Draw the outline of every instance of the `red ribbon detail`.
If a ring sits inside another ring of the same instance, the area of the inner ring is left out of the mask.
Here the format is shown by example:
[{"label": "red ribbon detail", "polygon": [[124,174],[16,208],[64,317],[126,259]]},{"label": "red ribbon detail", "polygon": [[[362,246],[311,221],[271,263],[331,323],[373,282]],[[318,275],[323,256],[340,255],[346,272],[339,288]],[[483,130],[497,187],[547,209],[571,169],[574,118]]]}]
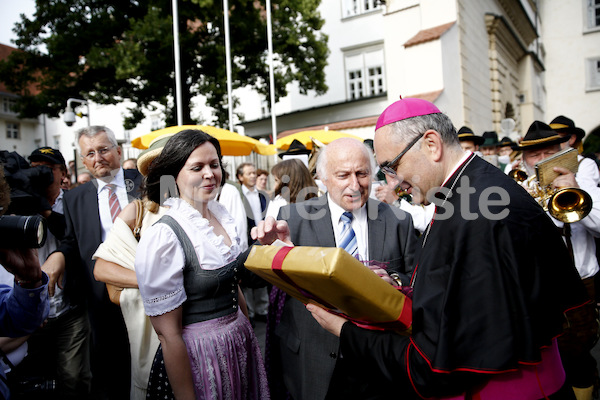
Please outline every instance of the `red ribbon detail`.
[{"label": "red ribbon detail", "polygon": [[271,268],[280,279],[293,287],[303,295],[308,298],[316,301],[329,309],[331,313],[342,316],[358,326],[372,330],[384,330],[388,329],[405,330],[412,324],[412,300],[407,296],[405,296],[402,310],[397,320],[386,322],[367,322],[354,319],[343,313],[335,311],[337,308],[316,296],[300,287],[287,276],[283,270],[283,263],[286,257],[293,248],[293,247],[286,246],[277,251],[272,262]]},{"label": "red ribbon detail", "polygon": [[337,308],[302,288],[293,282],[283,271],[282,265],[285,258],[288,254],[294,247],[285,246],[280,249],[276,254],[273,259],[271,268],[279,278],[293,287],[305,297],[314,300],[324,306],[331,309]]}]

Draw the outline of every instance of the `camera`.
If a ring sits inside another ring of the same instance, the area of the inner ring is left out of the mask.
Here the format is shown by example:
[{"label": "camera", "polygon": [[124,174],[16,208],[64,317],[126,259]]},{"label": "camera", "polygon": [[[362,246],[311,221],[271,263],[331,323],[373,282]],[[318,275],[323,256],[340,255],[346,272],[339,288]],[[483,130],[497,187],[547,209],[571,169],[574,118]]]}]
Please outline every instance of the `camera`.
[{"label": "camera", "polygon": [[0,248],[8,249],[15,248],[39,248],[43,246],[47,237],[47,227],[46,220],[42,217],[38,215],[30,216],[0,216],[0,230],[3,238],[0,242]]},{"label": "camera", "polygon": [[[15,152],[0,151],[0,162],[3,166],[3,173],[0,177],[1,192],[2,198],[8,197],[7,191],[10,190],[10,204],[7,209],[0,210],[0,235],[2,239],[0,243],[0,248],[38,248],[44,245],[47,234],[47,224],[45,219],[37,214],[52,208],[46,199],[44,193],[54,179],[52,170],[46,166],[30,167],[26,160]],[[2,207],[6,206],[3,202]]]}]

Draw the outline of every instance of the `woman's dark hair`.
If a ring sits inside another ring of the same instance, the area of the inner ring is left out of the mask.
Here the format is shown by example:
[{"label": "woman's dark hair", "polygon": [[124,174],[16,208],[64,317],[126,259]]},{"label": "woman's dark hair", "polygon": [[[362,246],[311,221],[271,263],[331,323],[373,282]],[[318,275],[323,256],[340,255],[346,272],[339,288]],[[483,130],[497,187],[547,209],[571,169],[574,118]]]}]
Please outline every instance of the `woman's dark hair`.
[{"label": "woman's dark hair", "polygon": [[174,183],[179,173],[187,161],[193,151],[198,147],[207,142],[213,144],[216,149],[222,174],[220,185],[223,186],[225,182],[225,171],[222,159],[220,145],[217,139],[200,130],[195,130],[190,129],[179,132],[170,138],[158,157],[150,164],[145,182],[144,194],[148,199],[162,205],[165,199],[165,195],[169,190],[169,183],[165,184],[164,177]]},{"label": "woman's dark hair", "polygon": [[[314,188],[314,190],[304,190],[303,195],[301,200],[307,200],[317,196],[318,188],[308,169],[303,162],[297,159],[291,159],[278,162],[271,170],[272,174],[280,180],[274,190],[274,196],[281,195],[284,199],[290,203],[295,203],[300,192],[306,188]],[[289,188],[285,191],[282,189]]]}]

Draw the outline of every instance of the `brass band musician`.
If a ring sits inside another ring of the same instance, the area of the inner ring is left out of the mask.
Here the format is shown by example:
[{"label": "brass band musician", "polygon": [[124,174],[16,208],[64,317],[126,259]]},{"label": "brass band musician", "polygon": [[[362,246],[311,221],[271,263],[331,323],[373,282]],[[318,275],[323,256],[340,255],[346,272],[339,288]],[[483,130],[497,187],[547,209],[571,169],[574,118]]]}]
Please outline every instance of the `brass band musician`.
[{"label": "brass band musician", "polygon": [[[594,237],[600,237],[600,189],[566,168],[554,167],[554,171],[560,174],[551,182],[552,189],[568,188],[581,188],[591,196],[593,203],[590,213],[578,222],[564,223],[552,217],[554,224],[563,231],[564,239],[572,255],[576,267],[591,299],[595,299],[594,292],[594,277],[599,270]],[[570,327],[559,339],[559,347],[568,382],[573,386],[577,399],[592,399],[593,386],[595,381],[596,363],[590,352],[596,341],[598,332],[596,303],[592,300],[586,312],[569,316]],[[523,151],[523,166],[530,177],[535,175],[535,164],[559,152],[562,144],[568,141],[570,136],[560,135],[549,126],[536,120],[530,127],[523,140],[512,148]],[[535,249],[535,251],[548,251],[545,249]],[[531,178],[524,182],[532,183]]]},{"label": "brass band musician", "polygon": [[[558,133],[559,136],[569,139],[560,144],[562,149],[571,147],[577,149],[579,153],[581,153],[582,147],[582,141],[585,135],[584,130],[575,126],[574,121],[564,116],[560,115],[555,118],[550,122],[549,126]],[[590,184],[597,187],[600,183],[600,173],[597,165],[592,159],[586,158],[579,154],[578,157],[579,167],[577,173],[577,178],[579,181],[584,180],[590,180]]]}]

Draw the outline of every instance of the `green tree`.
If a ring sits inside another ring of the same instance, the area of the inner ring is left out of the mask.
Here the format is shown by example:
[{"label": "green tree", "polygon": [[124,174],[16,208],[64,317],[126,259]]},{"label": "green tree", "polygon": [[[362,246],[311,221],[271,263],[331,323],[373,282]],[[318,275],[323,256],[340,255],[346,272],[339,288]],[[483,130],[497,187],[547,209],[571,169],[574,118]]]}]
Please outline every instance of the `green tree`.
[{"label": "green tree", "polygon": [[[56,117],[64,108],[67,97],[84,98],[100,104],[115,104],[127,99],[135,105],[128,110],[125,121],[126,128],[132,128],[142,120],[144,109],[153,110],[159,105],[167,108],[167,125],[175,124],[173,97],[175,92],[171,0],[56,0],[51,2],[36,0],[36,12],[30,21],[24,15],[16,27],[18,51],[13,52],[0,66],[0,79],[9,89],[22,95],[16,106],[21,116],[32,117],[44,113]],[[191,99],[198,94],[206,95],[207,105],[215,109],[216,125],[225,126],[228,119],[223,16],[223,1],[203,0],[179,0],[179,23],[184,123],[199,123],[191,118]],[[275,63],[276,99],[287,94],[287,84],[296,81],[302,93],[312,90],[318,95],[326,92],[324,69],[328,55],[327,37],[319,31],[324,23],[317,9],[321,0],[272,0],[273,43]],[[229,22],[230,26],[233,88],[249,86],[269,97],[266,28],[266,13],[263,2],[252,0],[229,0]],[[31,92],[32,84],[38,91]]]}]

